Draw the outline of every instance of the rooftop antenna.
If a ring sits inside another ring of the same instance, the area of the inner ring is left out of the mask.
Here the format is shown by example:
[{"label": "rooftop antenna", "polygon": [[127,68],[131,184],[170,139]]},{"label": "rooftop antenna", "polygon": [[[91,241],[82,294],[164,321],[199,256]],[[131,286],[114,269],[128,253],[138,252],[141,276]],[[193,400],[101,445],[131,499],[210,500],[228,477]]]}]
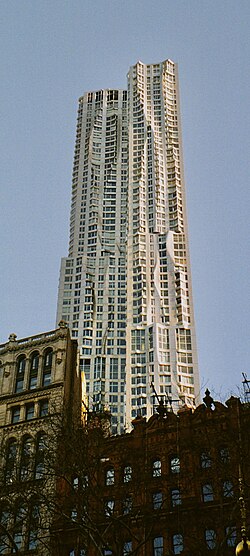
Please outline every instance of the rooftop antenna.
[{"label": "rooftop antenna", "polygon": [[246,373],[242,373],[243,379],[242,384],[243,382],[244,399],[246,402],[250,402],[250,380],[247,379],[247,377]]}]

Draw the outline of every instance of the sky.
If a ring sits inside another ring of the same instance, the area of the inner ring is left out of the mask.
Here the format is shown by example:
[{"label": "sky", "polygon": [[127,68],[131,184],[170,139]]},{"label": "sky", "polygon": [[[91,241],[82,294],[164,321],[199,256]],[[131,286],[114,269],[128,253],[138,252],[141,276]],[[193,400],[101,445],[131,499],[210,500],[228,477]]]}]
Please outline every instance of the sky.
[{"label": "sky", "polygon": [[139,60],[145,63],[156,63],[169,58],[178,63],[179,72],[184,160],[196,328],[202,393],[208,387],[215,399],[223,401],[232,394],[239,395],[244,371],[250,380],[250,346],[249,337],[250,291],[249,222],[250,200],[249,173],[250,101],[250,34],[250,0],[0,0],[0,69],[1,73],[0,102],[1,119],[0,178],[0,284],[2,294],[0,300],[0,343],[6,342],[11,331],[20,338],[55,329],[57,292],[61,257],[67,256],[73,156],[78,98],[86,91],[107,88],[125,88],[127,70]]}]

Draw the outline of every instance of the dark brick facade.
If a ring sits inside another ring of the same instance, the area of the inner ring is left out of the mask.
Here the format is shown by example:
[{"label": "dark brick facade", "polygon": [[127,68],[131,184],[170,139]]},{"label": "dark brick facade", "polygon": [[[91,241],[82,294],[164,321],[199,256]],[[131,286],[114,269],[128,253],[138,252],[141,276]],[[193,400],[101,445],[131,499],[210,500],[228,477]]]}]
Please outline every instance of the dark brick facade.
[{"label": "dark brick facade", "polygon": [[202,556],[209,554],[230,555],[235,553],[235,546],[240,539],[241,519],[239,497],[239,464],[243,479],[244,495],[248,511],[250,471],[250,405],[241,403],[238,398],[231,397],[225,405],[216,402],[209,407],[203,404],[195,410],[183,409],[176,415],[171,412],[153,415],[148,421],[139,417],[133,421],[134,429],[130,434],[105,438],[96,422],[94,427],[88,427],[85,435],[88,439],[88,454],[82,467],[86,482],[80,474],[72,496],[66,498],[74,507],[71,513],[71,525],[69,519],[64,520],[64,526],[57,524],[59,535],[55,532],[58,540],[55,555],[84,555],[93,556],[99,554],[125,555],[131,552],[143,556],[169,556],[175,554]]}]

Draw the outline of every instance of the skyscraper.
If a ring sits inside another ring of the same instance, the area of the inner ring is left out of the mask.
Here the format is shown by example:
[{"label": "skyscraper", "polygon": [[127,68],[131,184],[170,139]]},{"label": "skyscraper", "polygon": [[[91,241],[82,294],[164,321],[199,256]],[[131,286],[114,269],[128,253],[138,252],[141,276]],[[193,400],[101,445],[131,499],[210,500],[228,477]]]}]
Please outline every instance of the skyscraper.
[{"label": "skyscraper", "polygon": [[175,409],[184,403],[192,407],[199,398],[199,385],[187,231],[177,67],[170,59],[158,64],[148,65],[139,62],[128,71],[128,90],[103,90],[84,94],[79,100],[72,187],[69,251],[68,257],[62,259],[59,288],[57,320],[65,320],[71,328],[73,337],[79,339],[81,367],[85,374],[90,407],[95,410],[107,404],[112,412],[113,432],[121,432],[137,414],[150,416],[154,410],[155,393],[166,398]]}]

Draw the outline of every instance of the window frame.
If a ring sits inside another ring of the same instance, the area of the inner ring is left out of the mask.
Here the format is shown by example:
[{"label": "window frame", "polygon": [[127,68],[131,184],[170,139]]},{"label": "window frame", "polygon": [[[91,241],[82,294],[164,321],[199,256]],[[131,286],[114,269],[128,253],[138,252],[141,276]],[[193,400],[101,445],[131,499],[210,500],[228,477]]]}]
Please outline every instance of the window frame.
[{"label": "window frame", "polygon": [[115,483],[115,470],[113,466],[111,466],[105,470],[105,485],[108,486],[113,486]]},{"label": "window frame", "polygon": [[123,556],[128,556],[133,550],[132,540],[127,540],[129,541],[125,541],[123,545],[123,548],[122,552]]},{"label": "window frame", "polygon": [[237,531],[236,526],[227,526],[225,529],[226,539],[226,543],[228,547],[235,547],[237,542]]},{"label": "window frame", "polygon": [[180,533],[174,533],[172,537],[172,541],[173,553],[175,554],[179,554],[184,550],[184,546],[183,535]]},{"label": "window frame", "polygon": [[214,500],[214,494],[213,487],[211,483],[204,483],[202,486],[202,499],[204,503],[211,502],[215,501]]},{"label": "window frame", "polygon": [[180,489],[176,487],[176,488],[171,489],[171,504],[173,508],[181,505],[182,504],[181,493]]},{"label": "window frame", "polygon": [[42,386],[45,387],[50,385],[52,381],[52,372],[53,360],[54,352],[52,348],[47,348],[44,353],[43,358],[42,380]]},{"label": "window frame", "polygon": [[25,409],[25,419],[26,421],[30,421],[30,420],[34,419],[35,415],[35,403],[33,402],[29,402],[31,403],[26,404]]},{"label": "window frame", "polygon": [[114,498],[110,499],[112,498],[108,499],[107,498],[104,502],[104,510],[105,516],[109,518],[114,514],[115,504],[115,500]]},{"label": "window frame", "polygon": [[128,483],[132,481],[132,472],[133,474],[132,466],[128,464],[124,466],[123,471],[123,483],[127,484]]},{"label": "window frame", "polygon": [[209,550],[214,550],[216,547],[217,538],[216,531],[213,529],[205,529],[204,535],[205,539],[206,548]]},{"label": "window frame", "polygon": [[15,387],[14,391],[15,393],[19,393],[23,391],[24,389],[25,372],[26,368],[27,359],[25,354],[19,355],[16,361],[16,370],[15,383]]},{"label": "window frame", "polygon": [[[33,389],[37,388],[38,383],[38,379],[39,361],[40,355],[38,351],[36,351],[31,354],[30,364],[29,375],[29,381],[28,386],[29,390],[33,390]],[[36,362],[35,366],[34,362]]]},{"label": "window frame", "polygon": [[21,482],[25,482],[31,478],[31,474],[33,462],[33,438],[29,435],[25,435],[22,440],[21,451],[20,461],[19,476]]},{"label": "window frame", "polygon": [[164,540],[163,536],[158,536],[153,538],[153,556],[163,556],[164,544]]},{"label": "window frame", "polygon": [[13,437],[13,438],[8,439],[6,446],[5,470],[4,477],[5,475],[5,483],[8,484],[12,483],[16,473],[16,462],[18,450],[18,444],[17,439]]},{"label": "window frame", "polygon": [[180,472],[180,465],[181,467],[180,461],[180,457],[177,455],[172,455],[170,458],[170,472],[173,474],[179,474]]},{"label": "window frame", "polygon": [[163,504],[163,495],[162,491],[158,491],[153,493],[152,494],[152,506],[154,510],[157,510],[162,508]]},{"label": "window frame", "polygon": [[157,478],[162,476],[162,463],[160,458],[159,458],[152,460],[152,476],[153,478]]},{"label": "window frame", "polygon": [[211,468],[212,464],[212,461],[210,452],[206,451],[203,451],[200,455],[200,466],[202,470],[205,470]]},{"label": "window frame", "polygon": [[11,409],[11,423],[14,424],[20,422],[20,419],[21,409],[20,405],[16,406],[13,406]]}]

